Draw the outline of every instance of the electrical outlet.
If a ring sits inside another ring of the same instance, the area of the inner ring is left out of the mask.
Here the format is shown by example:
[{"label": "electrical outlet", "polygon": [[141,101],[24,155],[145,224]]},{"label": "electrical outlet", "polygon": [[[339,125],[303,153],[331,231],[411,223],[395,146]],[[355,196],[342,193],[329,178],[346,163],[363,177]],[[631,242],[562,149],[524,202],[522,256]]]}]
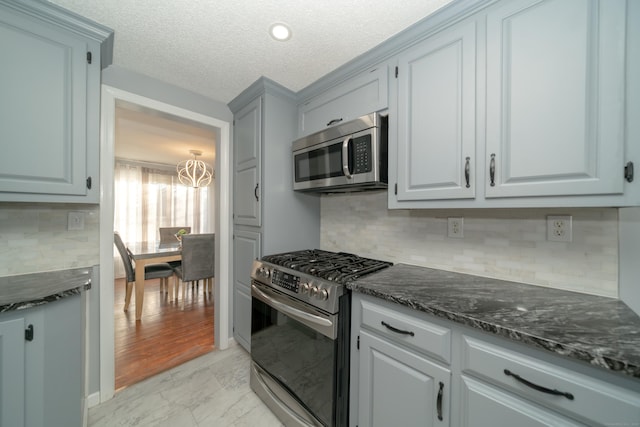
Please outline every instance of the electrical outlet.
[{"label": "electrical outlet", "polygon": [[84,230],[84,224],[85,220],[83,212],[68,212],[68,226],[67,228],[69,231],[74,230]]},{"label": "electrical outlet", "polygon": [[547,218],[547,241],[568,242],[572,242],[572,217],[569,215],[549,215]]},{"label": "electrical outlet", "polygon": [[463,217],[448,217],[448,230],[447,235],[451,238],[463,238]]}]

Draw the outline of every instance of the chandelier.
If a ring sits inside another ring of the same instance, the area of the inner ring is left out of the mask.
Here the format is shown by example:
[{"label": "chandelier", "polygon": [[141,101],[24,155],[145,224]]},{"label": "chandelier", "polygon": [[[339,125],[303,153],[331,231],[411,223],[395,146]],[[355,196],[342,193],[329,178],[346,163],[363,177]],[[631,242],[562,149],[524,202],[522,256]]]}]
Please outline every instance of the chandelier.
[{"label": "chandelier", "polygon": [[177,169],[179,181],[184,185],[196,188],[207,186],[211,181],[213,177],[213,169],[201,160],[197,160],[197,156],[201,156],[202,152],[197,150],[190,150],[190,152],[193,156],[193,159],[185,160],[177,164]]}]

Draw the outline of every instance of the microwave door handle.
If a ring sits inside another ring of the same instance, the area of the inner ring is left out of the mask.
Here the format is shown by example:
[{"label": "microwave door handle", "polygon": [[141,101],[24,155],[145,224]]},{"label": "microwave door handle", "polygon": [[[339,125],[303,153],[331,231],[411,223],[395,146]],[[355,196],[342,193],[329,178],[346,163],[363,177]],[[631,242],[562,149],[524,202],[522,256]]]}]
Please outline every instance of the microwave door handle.
[{"label": "microwave door handle", "polygon": [[342,167],[345,177],[349,179],[353,177],[349,169],[349,159],[350,155],[349,148],[349,143],[351,139],[351,137],[347,137],[343,142],[342,147]]}]

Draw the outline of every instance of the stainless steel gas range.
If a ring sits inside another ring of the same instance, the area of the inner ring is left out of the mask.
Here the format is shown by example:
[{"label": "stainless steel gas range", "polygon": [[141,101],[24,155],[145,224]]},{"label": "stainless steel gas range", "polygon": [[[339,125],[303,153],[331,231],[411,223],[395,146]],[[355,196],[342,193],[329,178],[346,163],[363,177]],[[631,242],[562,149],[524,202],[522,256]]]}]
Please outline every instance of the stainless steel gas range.
[{"label": "stainless steel gas range", "polygon": [[388,267],[393,264],[350,254],[315,250],[306,250],[266,256],[253,263],[251,275],[252,281],[251,373],[250,378],[251,387],[287,426],[348,426],[350,310],[350,292],[345,288],[346,283]]}]

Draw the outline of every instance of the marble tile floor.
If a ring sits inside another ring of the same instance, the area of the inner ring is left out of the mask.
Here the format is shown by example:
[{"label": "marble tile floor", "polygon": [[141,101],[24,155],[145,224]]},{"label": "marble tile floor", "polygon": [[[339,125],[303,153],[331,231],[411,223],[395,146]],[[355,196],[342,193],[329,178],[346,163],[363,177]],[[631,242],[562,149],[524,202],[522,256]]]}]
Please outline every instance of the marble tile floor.
[{"label": "marble tile floor", "polygon": [[280,422],[251,390],[249,384],[249,354],[237,344],[224,351],[216,350],[172,369],[126,388],[116,394],[113,399],[89,409],[87,424],[91,427],[131,426],[190,427],[228,427],[260,426],[265,427],[282,427]]}]

